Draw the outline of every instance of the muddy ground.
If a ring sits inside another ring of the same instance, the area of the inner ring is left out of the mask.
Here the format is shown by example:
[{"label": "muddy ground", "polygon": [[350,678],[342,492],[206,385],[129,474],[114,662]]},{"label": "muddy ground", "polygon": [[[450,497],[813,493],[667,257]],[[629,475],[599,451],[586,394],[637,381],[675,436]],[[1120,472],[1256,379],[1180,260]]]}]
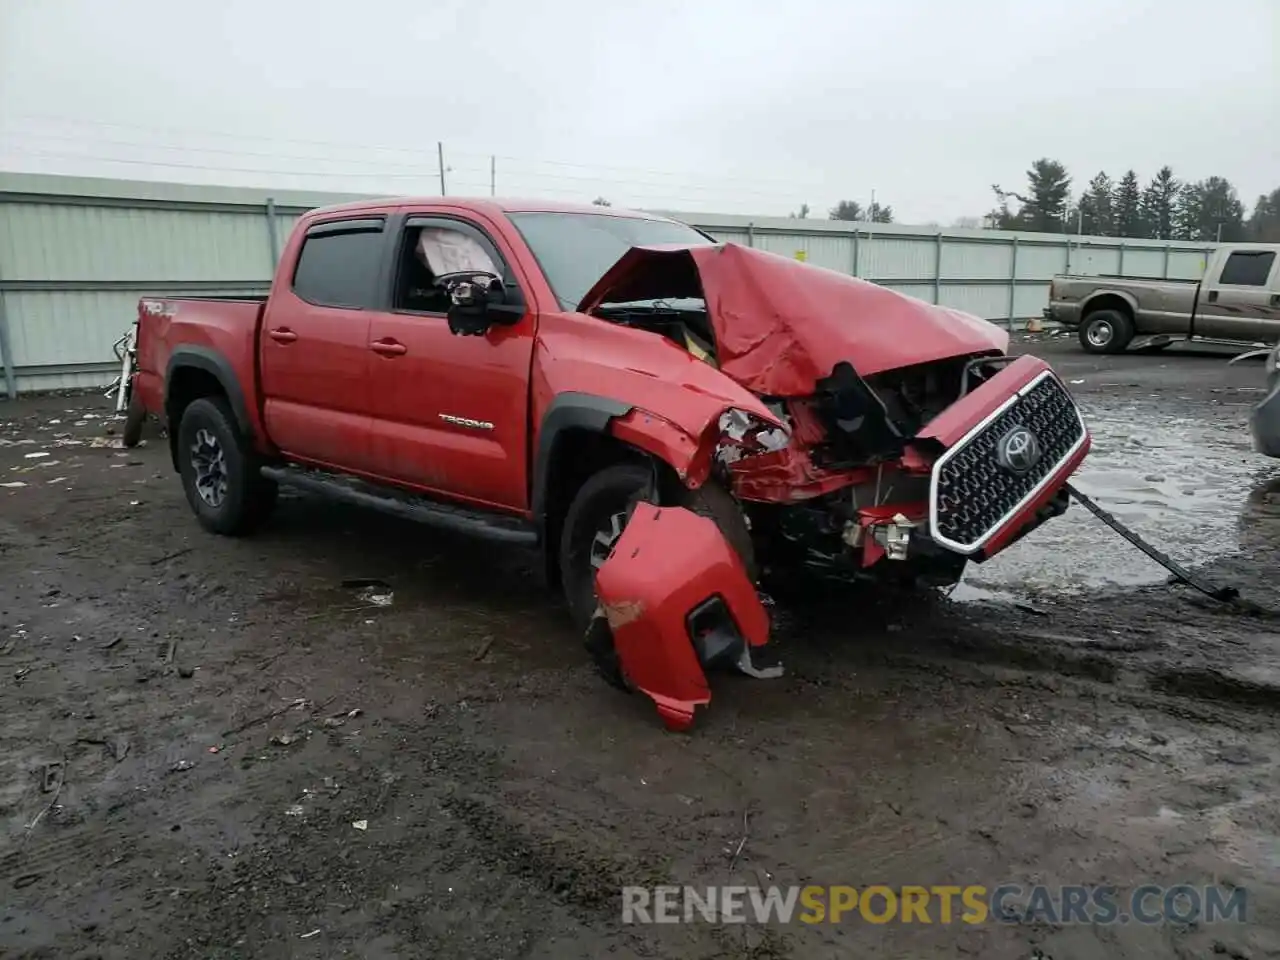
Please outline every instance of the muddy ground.
[{"label": "muddy ground", "polygon": [[[302,497],[287,499],[262,535],[241,542],[204,535],[192,519],[156,434],[133,452],[107,447],[105,400],[83,396],[0,402],[0,831],[0,956],[13,957],[935,957],[1174,958],[1280,956],[1280,619],[1224,609],[1178,586],[1078,507],[973,574],[952,598],[888,605],[863,596],[780,613],[784,679],[715,678],[715,701],[688,736],[664,733],[648,705],[600,683],[528,557]],[[1259,363],[1227,368],[1223,355],[1085,356],[1069,341],[1018,344],[1051,357],[1082,399],[1097,437],[1080,485],[1175,554],[1262,605],[1279,610],[1280,465],[1250,453],[1243,424],[1263,378]],[[839,926],[622,926],[619,887],[629,884],[987,884],[1225,884],[1247,889],[1248,922],[1216,925],[869,924],[855,917]],[[387,607],[342,582],[358,578],[384,580],[394,593]]]}]

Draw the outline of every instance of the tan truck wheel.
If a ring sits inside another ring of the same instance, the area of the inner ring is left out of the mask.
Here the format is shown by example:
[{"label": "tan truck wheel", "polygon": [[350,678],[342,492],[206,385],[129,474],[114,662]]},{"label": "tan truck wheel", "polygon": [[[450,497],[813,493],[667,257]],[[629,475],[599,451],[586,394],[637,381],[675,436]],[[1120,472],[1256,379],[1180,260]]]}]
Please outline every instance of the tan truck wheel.
[{"label": "tan truck wheel", "polygon": [[1133,324],[1129,317],[1116,310],[1104,309],[1091,312],[1084,318],[1079,331],[1080,343],[1087,352],[1099,354],[1112,354],[1119,353],[1126,349],[1134,334]]}]

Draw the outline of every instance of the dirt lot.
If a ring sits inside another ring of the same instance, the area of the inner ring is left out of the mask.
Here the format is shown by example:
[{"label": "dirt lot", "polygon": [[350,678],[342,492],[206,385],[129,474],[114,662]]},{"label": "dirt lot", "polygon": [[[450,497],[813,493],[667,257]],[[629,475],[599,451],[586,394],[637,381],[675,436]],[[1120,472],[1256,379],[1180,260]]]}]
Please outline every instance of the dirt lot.
[{"label": "dirt lot", "polygon": [[[690,735],[665,734],[648,705],[600,683],[528,557],[300,497],[287,499],[263,535],[237,542],[198,530],[156,435],[133,452],[105,447],[106,401],[88,396],[0,403],[0,755],[0,957],[798,957],[1168,958],[1280,957],[1280,618],[1224,610],[1180,587],[1077,507],[974,574],[953,596],[900,606],[857,596],[779,615],[785,679],[716,678],[714,702]],[[1050,357],[1081,397],[1098,439],[1080,484],[1172,552],[1261,604],[1279,610],[1280,466],[1249,453],[1243,423],[1263,377],[1258,364],[1227,368],[1221,356],[1090,357],[1059,340],[1019,345]],[[623,926],[619,888],[626,884],[1000,884],[1231,884],[1248,890],[1245,925],[869,924],[855,917],[838,926]],[[343,580],[379,578],[394,592],[382,607]]]}]

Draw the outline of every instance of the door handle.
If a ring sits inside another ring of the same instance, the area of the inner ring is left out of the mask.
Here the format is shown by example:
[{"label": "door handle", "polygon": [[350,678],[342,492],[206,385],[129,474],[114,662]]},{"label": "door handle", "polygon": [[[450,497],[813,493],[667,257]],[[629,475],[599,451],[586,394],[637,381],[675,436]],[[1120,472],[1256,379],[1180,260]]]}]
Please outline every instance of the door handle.
[{"label": "door handle", "polygon": [[269,331],[269,336],[275,341],[283,344],[297,341],[297,334],[287,328],[277,328]]},{"label": "door handle", "polygon": [[1280,306],[1280,293],[1276,294],[1272,294],[1269,301],[1271,306]]},{"label": "door handle", "polygon": [[384,340],[374,341],[370,347],[373,351],[384,356],[399,356],[407,353],[407,347],[403,344],[393,340]]},{"label": "door handle", "polygon": [[1209,292],[1208,297],[1208,302],[1212,303],[1217,302],[1218,298],[1218,291],[1214,290]]}]

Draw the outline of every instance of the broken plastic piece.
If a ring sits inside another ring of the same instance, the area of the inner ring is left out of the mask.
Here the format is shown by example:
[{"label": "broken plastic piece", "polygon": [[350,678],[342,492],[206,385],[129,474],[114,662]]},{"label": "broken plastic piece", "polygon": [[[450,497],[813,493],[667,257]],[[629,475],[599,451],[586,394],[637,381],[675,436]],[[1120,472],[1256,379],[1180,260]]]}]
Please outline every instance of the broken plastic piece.
[{"label": "broken plastic piece", "polygon": [[777,674],[753,669],[751,657],[742,650],[767,644],[770,621],[740,558],[713,521],[682,508],[664,508],[640,502],[597,576],[597,594],[621,669],[629,684],[649,696],[669,730],[686,730],[692,723],[696,707],[710,702],[711,696],[703,664],[726,658],[760,677]]}]

